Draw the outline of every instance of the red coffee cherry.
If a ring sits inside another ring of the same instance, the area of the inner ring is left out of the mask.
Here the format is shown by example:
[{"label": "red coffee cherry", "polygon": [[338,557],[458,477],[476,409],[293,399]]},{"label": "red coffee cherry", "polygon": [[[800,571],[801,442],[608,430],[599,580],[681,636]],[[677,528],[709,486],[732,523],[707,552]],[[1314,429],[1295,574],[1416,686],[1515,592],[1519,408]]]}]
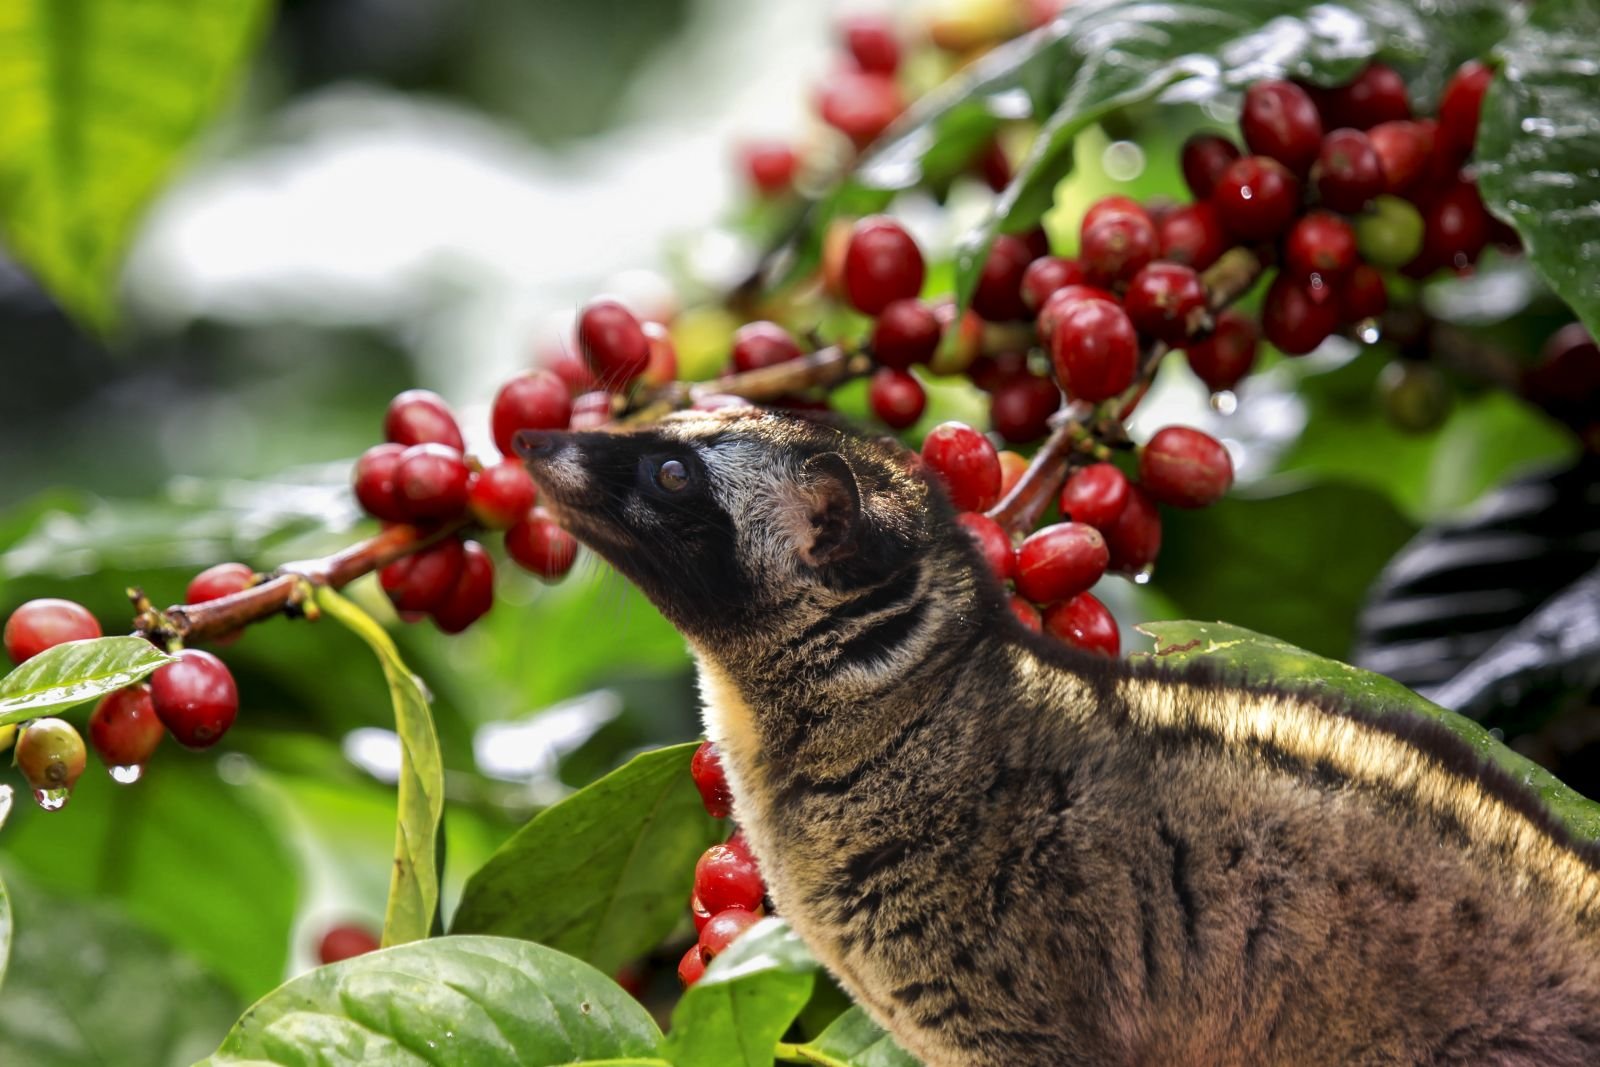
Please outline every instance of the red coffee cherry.
[{"label": "red coffee cherry", "polygon": [[1030,463],[1028,458],[1015,451],[1009,450],[1001,450],[998,454],[1002,471],[1002,499],[1013,489],[1027,469]]},{"label": "red coffee cherry", "polygon": [[21,664],[34,656],[62,643],[101,637],[102,633],[98,623],[86,608],[72,601],[58,598],[39,598],[25,603],[17,608],[5,623],[3,639],[7,652],[14,664]]},{"label": "red coffee cherry", "polygon": [[744,372],[774,365],[798,358],[802,355],[801,348],[787,330],[773,322],[761,320],[744,324],[734,334],[732,348],[732,360],[735,371]]},{"label": "red coffee cherry", "polygon": [[1109,195],[1099,199],[1088,208],[1080,222],[1080,241],[1090,228],[1106,218],[1121,214],[1130,214],[1137,217],[1148,217],[1146,210],[1140,202],[1129,197],[1120,195]]},{"label": "red coffee cherry", "polygon": [[612,421],[615,409],[613,394],[603,390],[596,390],[574,398],[572,408],[572,416],[569,425],[573,431],[587,431],[594,430]]},{"label": "red coffee cherry", "polygon": [[1254,319],[1233,310],[1225,310],[1217,315],[1212,333],[1204,339],[1189,343],[1186,352],[1188,361],[1195,374],[1213,392],[1232,389],[1252,368],[1257,355],[1258,332]]},{"label": "red coffee cherry", "polygon": [[1245,142],[1253,153],[1274,158],[1297,174],[1306,174],[1316,159],[1323,133],[1321,117],[1309,94],[1297,84],[1283,80],[1266,80],[1253,83],[1245,93],[1240,123]]},{"label": "red coffee cherry", "polygon": [[940,476],[955,507],[960,511],[985,511],[999,500],[1001,481],[1001,470],[996,450],[986,437],[967,425],[957,422],[945,422],[932,429],[925,439],[921,451],[924,462]]},{"label": "red coffee cherry", "polygon": [[1345,322],[1353,323],[1380,316],[1387,309],[1387,289],[1381,272],[1369,264],[1359,262],[1338,284],[1340,318]]},{"label": "red coffee cherry", "polygon": [[738,937],[746,930],[760,921],[760,916],[751,911],[741,908],[729,908],[713,915],[700,932],[698,944],[706,959],[713,959],[719,955]]},{"label": "red coffee cherry", "polygon": [[1186,183],[1197,202],[1210,199],[1223,172],[1235,161],[1241,157],[1241,151],[1231,140],[1219,134],[1207,132],[1193,134],[1184,143],[1181,150],[1181,168]]},{"label": "red coffee cherry", "polygon": [[876,371],[870,380],[868,396],[869,404],[875,415],[891,428],[899,430],[910,427],[921,417],[926,406],[926,395],[922,386],[915,377],[904,371],[884,367]]},{"label": "red coffee cherry", "polygon": [[199,649],[186,648],[173,653],[177,661],[157,669],[149,678],[152,701],[157,716],[179,743],[191,749],[205,749],[216,743],[234,722],[238,709],[238,696],[235,681],[222,661],[210,653]]},{"label": "red coffee cherry", "polygon": [[1491,220],[1474,183],[1459,180],[1427,204],[1423,212],[1425,228],[1421,258],[1427,262],[1462,270],[1472,265],[1487,244]]},{"label": "red coffee cherry", "polygon": [[925,267],[921,252],[915,242],[899,223],[885,216],[872,216],[856,222],[843,258],[843,288],[849,303],[864,314],[877,316],[893,301],[914,298],[920,293],[925,277]]},{"label": "red coffee cherry", "polygon": [[1371,63],[1347,85],[1332,90],[1324,94],[1323,104],[1325,125],[1329,127],[1350,127],[1365,130],[1384,122],[1408,119],[1412,116],[1408,93],[1404,80],[1398,72],[1381,63]]},{"label": "red coffee cherry", "polygon": [[318,943],[317,956],[322,965],[328,965],[378,950],[382,946],[379,938],[366,928],[352,924],[342,924],[329,928]]},{"label": "red coffee cherry", "polygon": [[698,860],[695,871],[694,894],[713,917],[727,908],[742,908],[752,912],[761,907],[765,893],[765,887],[755,860],[745,852],[722,845],[712,845]]},{"label": "red coffee cherry", "polygon": [[492,559],[479,543],[469,540],[464,543],[462,568],[455,584],[431,610],[435,624],[446,634],[460,633],[488,612],[493,605],[494,571]]},{"label": "red coffee cherry", "polygon": [[1103,461],[1076,469],[1065,481],[1060,494],[1059,507],[1063,517],[1095,528],[1103,532],[1112,526],[1126,506],[1130,493],[1130,483],[1124,474],[1114,465]]},{"label": "red coffee cherry", "polygon": [[972,295],[971,306],[983,319],[992,322],[1007,322],[1030,318],[1030,309],[1022,294],[1023,277],[1034,257],[1023,238],[1008,234],[996,235],[982,267]]},{"label": "red coffee cherry", "polygon": [[1086,591],[1069,600],[1052,605],[1044,611],[1043,622],[1045,631],[1080,649],[1114,658],[1120,653],[1120,636],[1115,619],[1102,602]]},{"label": "red coffee cherry", "polygon": [[464,559],[462,544],[460,538],[450,537],[417,552],[394,561],[382,568],[379,573],[380,584],[398,611],[405,613],[428,612],[439,604],[452,592],[461,575]]},{"label": "red coffee cherry", "polygon": [[1303,278],[1316,274],[1329,282],[1341,276],[1359,262],[1355,231],[1343,218],[1325,211],[1313,211],[1297,220],[1285,241],[1285,260],[1289,271]]},{"label": "red coffee cherry", "polygon": [[893,78],[877,73],[845,70],[834,73],[819,93],[818,110],[823,121],[843,133],[859,151],[881,135],[905,109],[905,100]]},{"label": "red coffee cherry", "polygon": [[893,76],[900,64],[900,46],[892,24],[885,17],[870,15],[857,15],[841,21],[840,30],[846,49],[861,71]]},{"label": "red coffee cherry", "polygon": [[1275,237],[1286,229],[1299,211],[1300,184],[1296,176],[1276,160],[1260,156],[1249,156],[1232,163],[1219,179],[1212,200],[1227,231],[1242,240],[1259,241]]},{"label": "red coffee cherry", "polygon": [[1332,290],[1324,285],[1318,287],[1280,272],[1268,290],[1261,314],[1261,328],[1267,340],[1287,355],[1304,355],[1316,349],[1339,325],[1339,303]]},{"label": "red coffee cherry", "polygon": [[898,370],[905,370],[916,363],[928,363],[937,351],[942,331],[938,315],[931,306],[917,299],[895,300],[885,307],[876,319],[871,339],[872,351],[880,365]]},{"label": "red coffee cherry", "polygon": [[1060,389],[1051,379],[1025,373],[998,385],[991,394],[990,415],[992,428],[1009,444],[1024,444],[1041,439],[1048,431],[1050,417],[1060,409],[1062,398]]},{"label": "red coffee cherry", "polygon": [[586,305],[578,317],[577,330],[580,349],[596,377],[602,384],[620,386],[630,382],[646,370],[650,361],[649,343],[637,318],[617,300],[601,299]]},{"label": "red coffee cherry", "polygon": [[[1046,299],[1036,319],[1036,329],[1041,342],[1048,347],[1064,312],[1080,301],[1094,299],[1103,300],[1114,304],[1119,301],[1111,291],[1095,286],[1073,283],[1056,290]],[[990,388],[978,382],[981,388]]]},{"label": "red coffee cherry", "polygon": [[990,392],[1011,381],[1028,374],[1027,353],[1019,350],[1003,350],[983,355],[977,359],[968,367],[967,376],[980,389]]},{"label": "red coffee cherry", "polygon": [[33,720],[25,726],[17,740],[14,753],[15,764],[33,790],[44,792],[72,789],[86,765],[86,750],[82,738],[71,724],[59,718],[47,717]]},{"label": "red coffee cherry", "polygon": [[1023,275],[1021,288],[1023,301],[1033,311],[1040,309],[1052,294],[1065,286],[1082,283],[1087,274],[1078,260],[1049,255],[1038,258],[1029,263]]},{"label": "red coffee cherry", "polygon": [[1090,588],[1104,573],[1109,562],[1109,554],[1105,540],[1098,530],[1081,522],[1064,522],[1043,527],[1023,540],[1016,552],[1016,588],[1021,595],[1034,603],[1048,603],[1068,599]]},{"label": "red coffee cherry", "polygon": [[698,942],[688,947],[678,965],[677,974],[680,982],[686,989],[697,983],[704,975],[707,964],[701,947]]},{"label": "red coffee cherry", "polygon": [[799,167],[799,160],[795,151],[790,145],[778,142],[756,142],[745,145],[741,153],[743,169],[750,183],[761,196],[771,198],[784,194],[791,189]]},{"label": "red coffee cherry", "polygon": [[583,357],[557,341],[557,347],[545,350],[537,359],[543,369],[557,376],[565,385],[569,396],[595,388],[595,379]]},{"label": "red coffee cherry", "polygon": [[1402,195],[1410,191],[1428,167],[1433,147],[1433,137],[1427,126],[1415,121],[1391,121],[1376,125],[1368,131],[1369,142],[1379,158],[1385,182],[1385,192]]},{"label": "red coffee cherry", "polygon": [[442,519],[457,516],[466,509],[471,473],[459,451],[440,444],[411,445],[400,455],[394,475],[396,496],[411,519]]},{"label": "red coffee cherry", "polygon": [[1104,286],[1127,280],[1155,258],[1159,249],[1159,240],[1154,223],[1142,208],[1104,213],[1082,231],[1080,243],[1080,259],[1091,281]]},{"label": "red coffee cherry", "polygon": [[1061,388],[1074,399],[1096,402],[1108,399],[1122,392],[1132,384],[1137,369],[1139,349],[1137,333],[1127,313],[1117,305],[1106,301],[1088,300],[1076,303],[1063,313],[1051,338],[1051,356]]},{"label": "red coffee cherry", "polygon": [[405,452],[405,446],[389,443],[370,447],[358,460],[353,473],[353,486],[355,494],[364,511],[378,519],[392,522],[409,519],[409,512],[397,492],[396,473],[400,456]]},{"label": "red coffee cherry", "polygon": [[[1139,333],[1176,347],[1182,347],[1193,328],[1204,322],[1207,303],[1206,290],[1194,269],[1180,264],[1158,261],[1145,266],[1130,282],[1124,298],[1124,310]],[[1351,244],[1353,254],[1354,240],[1352,235]]]},{"label": "red coffee cherry", "polygon": [[731,814],[733,798],[721,761],[719,749],[712,741],[703,741],[692,756],[690,772],[707,812],[715,818],[726,818]]},{"label": "red coffee cherry", "polygon": [[1368,136],[1360,130],[1343,128],[1331,132],[1324,138],[1312,174],[1318,196],[1325,206],[1334,210],[1349,213],[1359,212],[1375,197],[1385,192],[1386,184],[1381,161]]},{"label": "red coffee cherry", "polygon": [[973,539],[992,573],[1001,581],[1014,577],[1015,569],[1015,554],[1008,536],[996,521],[981,513],[968,511],[959,513],[957,520]]},{"label": "red coffee cherry", "polygon": [[1523,371],[1522,391],[1531,401],[1582,431],[1595,421],[1596,413],[1600,411],[1600,348],[1581,322],[1572,322],[1553,333],[1542,346],[1537,364]]},{"label": "red coffee cherry", "polygon": [[1159,512],[1153,498],[1141,485],[1131,485],[1128,503],[1111,527],[1103,531],[1109,554],[1109,569],[1122,573],[1135,574],[1152,564],[1159,553],[1161,542],[1161,526]]},{"label": "red coffee cherry", "polygon": [[646,369],[640,376],[639,381],[646,386],[664,386],[676,380],[678,375],[677,353],[669,331],[661,323],[647,320],[640,326],[648,342],[650,357]]},{"label": "red coffee cherry", "polygon": [[503,385],[494,399],[491,416],[492,432],[496,446],[504,456],[515,456],[514,435],[521,430],[567,429],[571,416],[571,391],[567,383],[553,370],[539,370],[518,375]]},{"label": "red coffee cherry", "polygon": [[438,394],[425,389],[411,389],[398,394],[391,400],[386,413],[384,427],[386,440],[405,446],[426,443],[444,444],[459,451],[464,451],[465,446],[458,424],[450,408]]},{"label": "red coffee cherry", "polygon": [[1168,426],[1157,432],[1139,453],[1139,469],[1141,484],[1158,501],[1175,507],[1192,509],[1209,506],[1225,495],[1233,480],[1233,467],[1227,448],[1205,432],[1182,426]]},{"label": "red coffee cherry", "polygon": [[194,604],[217,599],[245,590],[254,584],[255,575],[252,569],[244,563],[227,562],[213,565],[194,577],[187,586],[185,597],[187,603]]},{"label": "red coffee cherry", "polygon": [[1440,98],[1436,147],[1451,166],[1458,166],[1467,159],[1475,145],[1483,98],[1493,78],[1493,69],[1473,59],[1457,69]]},{"label": "red coffee cherry", "polygon": [[506,550],[513,560],[525,569],[549,582],[559,580],[570,570],[576,556],[578,544],[575,538],[556,523],[540,508],[535,508],[523,519],[509,529],[505,535]]},{"label": "red coffee cherry", "polygon": [[468,506],[474,518],[490,529],[507,529],[521,519],[535,503],[537,490],[527,469],[519,459],[509,458],[484,469],[472,479],[469,491]]},{"label": "red coffee cherry", "polygon": [[1229,246],[1226,232],[1214,205],[1204,201],[1180,206],[1165,215],[1157,226],[1160,259],[1186,265],[1196,270],[1204,270],[1218,260]]},{"label": "red coffee cherry", "polygon": [[1021,624],[1036,633],[1042,633],[1042,622],[1039,610],[1019,595],[1011,595],[1009,605],[1014,616]]},{"label": "red coffee cherry", "polygon": [[149,685],[139,683],[113,692],[101,698],[90,715],[88,723],[90,741],[102,762],[109,768],[138,767],[147,762],[165,734],[165,729],[155,711]]}]

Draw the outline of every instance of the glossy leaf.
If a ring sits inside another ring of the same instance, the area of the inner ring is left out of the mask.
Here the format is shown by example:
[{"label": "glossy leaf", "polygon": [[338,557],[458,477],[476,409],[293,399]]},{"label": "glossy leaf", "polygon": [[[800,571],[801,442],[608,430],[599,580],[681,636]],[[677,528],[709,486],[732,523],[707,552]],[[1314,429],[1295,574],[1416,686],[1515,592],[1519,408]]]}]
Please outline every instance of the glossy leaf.
[{"label": "glossy leaf", "polygon": [[78,1067],[114,1064],[118,1067],[175,1067],[205,1055],[239,1011],[243,1002],[193,959],[104,904],[47,893],[25,880],[13,865],[5,871],[16,922],[11,962],[0,997],[0,1063],[22,1067]]},{"label": "glossy leaf", "polygon": [[0,224],[8,245],[67,309],[98,327],[108,326],[113,316],[113,291],[120,260],[141,214],[197,133],[224,101],[257,38],[269,6],[264,0],[73,0],[13,0],[0,18],[0,52],[9,58],[4,94],[0,94]]},{"label": "glossy leaf", "polygon": [[589,1060],[653,1062],[661,1034],[643,1007],[605,975],[583,963],[548,948],[523,941],[476,937],[443,937],[383,950],[317,969],[284,985],[248,1010],[203,1067],[259,1063],[337,1067],[379,1063],[400,1067],[446,1063],[487,1067],[551,1067]]},{"label": "glossy leaf", "polygon": [[1163,509],[1163,549],[1155,570],[1153,587],[1172,598],[1185,615],[1226,619],[1276,634],[1326,655],[1348,655],[1364,591],[1390,558],[1416,531],[1380,494],[1360,486],[1326,483],[1269,495],[1234,495],[1209,508],[1193,511]]},{"label": "glossy leaf", "polygon": [[801,1047],[806,1062],[813,1062],[833,1067],[917,1067],[921,1062],[905,1051],[858,1006],[846,1011],[813,1041]]},{"label": "glossy leaf", "polygon": [[693,871],[700,854],[724,835],[725,827],[706,813],[689,771],[696,742],[648,752],[541,813],[515,834],[467,883],[451,925],[452,933],[483,933],[522,938],[554,947],[609,972],[653,947],[681,921],[693,886]]},{"label": "glossy leaf", "polygon": [[441,848],[444,790],[442,761],[426,689],[403,662],[391,638],[378,623],[349,600],[325,586],[317,590],[318,607],[359,635],[378,656],[390,691],[401,748],[395,854],[382,943],[395,945],[428,937],[439,921],[440,899],[439,853]]},{"label": "glossy leaf", "polygon": [[145,639],[129,636],[116,636],[64,643],[33,657],[0,680],[0,725],[18,722],[95,699],[136,682],[173,660]]},{"label": "glossy leaf", "polygon": [[284,840],[287,831],[274,812],[261,810],[251,786],[222,778],[213,760],[183,752],[170,742],[162,742],[137,784],[116,784],[93,755],[66,808],[49,813],[23,798],[0,833],[0,855],[27,872],[37,889],[61,896],[91,896],[106,901],[216,974],[247,1002],[280,983],[287,963],[295,912],[303,897],[301,881]]},{"label": "glossy leaf", "polygon": [[768,918],[748,930],[711,964],[703,978],[683,995],[675,1011],[663,1052],[675,1067],[771,1067],[775,1046],[804,1006],[813,986],[817,964],[791,929],[780,919]]},{"label": "glossy leaf", "polygon": [[1249,680],[1331,693],[1377,715],[1415,715],[1435,720],[1467,743],[1475,752],[1536,792],[1554,817],[1569,828],[1577,839],[1600,841],[1600,804],[1572,790],[1537,764],[1499,743],[1479,724],[1432,703],[1389,678],[1313,654],[1277,639],[1221,622],[1170,621],[1145,623],[1139,628],[1156,640],[1154,656],[1158,662],[1181,663],[1201,658],[1234,669]]},{"label": "glossy leaf", "polygon": [[1558,0],[1517,8],[1524,20],[1496,51],[1504,63],[1484,100],[1475,155],[1480,188],[1487,204],[1517,229],[1530,262],[1558,294],[1573,307],[1593,335],[1600,336],[1600,200],[1600,59],[1595,46],[1600,37],[1600,4],[1592,0]]}]

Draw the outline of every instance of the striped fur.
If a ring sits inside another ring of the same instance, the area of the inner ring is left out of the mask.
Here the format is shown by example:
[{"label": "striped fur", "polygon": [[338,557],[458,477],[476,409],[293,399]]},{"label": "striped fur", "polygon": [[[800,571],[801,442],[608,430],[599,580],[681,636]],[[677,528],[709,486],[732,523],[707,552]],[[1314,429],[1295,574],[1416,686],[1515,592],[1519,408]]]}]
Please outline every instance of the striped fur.
[{"label": "striped fur", "polygon": [[[1402,716],[1375,717],[1317,695],[1244,684],[1201,667],[1162,671],[1086,656],[1017,625],[944,500],[893,449],[792,419],[728,412],[672,418],[648,433],[548,436],[529,464],[569,526],[639,584],[688,637],[699,659],[708,733],[723,747],[737,809],[779,909],[848,991],[928,1065],[1196,1065],[1407,1064],[1573,1067],[1600,1064],[1600,860],[1591,844],[1572,841],[1528,792],[1438,725]],[[698,476],[685,495],[664,495],[649,484],[654,456],[691,462]],[[842,454],[853,491],[830,484],[817,455]]]}]

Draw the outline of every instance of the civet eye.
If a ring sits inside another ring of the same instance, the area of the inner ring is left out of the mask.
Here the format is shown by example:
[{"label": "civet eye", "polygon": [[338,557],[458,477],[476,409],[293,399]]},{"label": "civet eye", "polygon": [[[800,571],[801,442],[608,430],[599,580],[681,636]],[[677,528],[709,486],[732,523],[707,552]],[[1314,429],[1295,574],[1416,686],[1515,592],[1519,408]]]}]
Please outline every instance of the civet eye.
[{"label": "civet eye", "polygon": [[672,492],[679,491],[687,486],[689,479],[689,474],[685,465],[677,459],[669,459],[662,462],[659,466],[656,473],[656,482],[662,489]]}]

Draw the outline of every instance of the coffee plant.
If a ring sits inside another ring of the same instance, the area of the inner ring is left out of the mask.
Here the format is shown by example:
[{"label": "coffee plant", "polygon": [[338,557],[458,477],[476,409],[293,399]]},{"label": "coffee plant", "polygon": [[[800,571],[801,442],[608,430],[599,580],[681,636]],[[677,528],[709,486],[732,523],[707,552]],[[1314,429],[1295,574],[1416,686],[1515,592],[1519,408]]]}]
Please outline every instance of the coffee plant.
[{"label": "coffee plant", "polygon": [[[369,414],[370,443],[348,469],[367,535],[344,543],[282,484],[249,513],[195,499],[217,519],[186,557],[182,601],[162,606],[174,555],[88,552],[89,517],[52,522],[48,505],[22,507],[0,530],[5,651],[16,668],[0,679],[0,742],[15,756],[11,787],[0,787],[0,949],[0,1062],[275,1063],[882,1065],[914,1063],[834,987],[772,908],[714,744],[693,740],[679,642],[654,619],[644,647],[615,650],[578,543],[545,509],[515,450],[521,431],[637,427],[677,410],[762,405],[894,437],[950,497],[1022,622],[1065,643],[1115,658],[1145,616],[1226,615],[1232,623],[1147,622],[1158,662],[1205,656],[1252,677],[1302,680],[1437,718],[1540,787],[1555,818],[1600,839],[1600,809],[1531,759],[1596,792],[1595,494],[1600,487],[1600,6],[1589,0],[1292,1],[972,0],[915,16],[843,18],[804,133],[736,146],[746,192],[728,227],[758,252],[732,282],[712,286],[686,266],[670,301],[593,293],[559,337],[489,396],[458,398],[409,387]],[[130,227],[260,36],[262,4],[90,1],[81,24],[52,23],[39,3],[0,32],[8,53],[47,56],[0,109],[0,218],[8,250],[87,331],[115,330],[114,281]],[[667,720],[544,743],[578,787],[523,793],[474,766],[473,717],[475,674],[495,665],[549,703],[644,665],[634,704],[673,703]],[[166,40],[194,84],[170,91],[168,112],[117,110],[160,74],[113,62],[132,40]],[[344,862],[369,908],[301,914],[284,871]],[[1560,465],[1499,488],[1469,517],[1418,526],[1504,482],[1531,459]],[[348,631],[379,660],[367,681],[352,682],[351,647]],[[251,651],[262,630],[293,629],[293,653]],[[393,834],[388,874],[370,845]],[[1264,425],[1302,421],[1261,446]],[[1439,504],[1436,481],[1468,480]],[[344,815],[359,834],[317,826]]]}]

